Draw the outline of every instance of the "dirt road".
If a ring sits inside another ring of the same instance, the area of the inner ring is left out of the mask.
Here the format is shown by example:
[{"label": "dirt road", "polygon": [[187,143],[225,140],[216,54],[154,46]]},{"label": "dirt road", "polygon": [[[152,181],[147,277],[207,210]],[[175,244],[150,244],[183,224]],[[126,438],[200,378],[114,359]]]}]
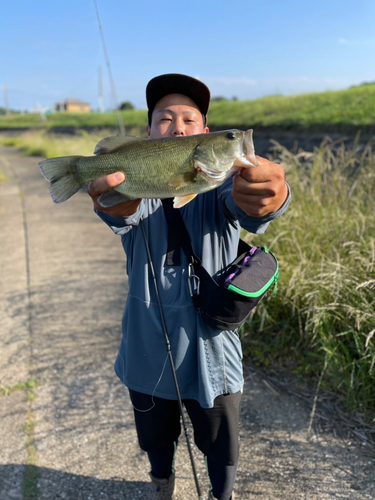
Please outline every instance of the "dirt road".
[{"label": "dirt road", "polygon": [[[138,449],[128,393],[113,373],[113,365],[121,337],[120,323],[127,292],[125,261],[120,242],[92,211],[88,195],[79,193],[66,203],[58,206],[52,203],[46,182],[39,173],[37,158],[24,158],[14,149],[0,147],[0,165],[8,180],[0,184],[0,383],[6,391],[0,398],[0,499],[132,500],[145,498],[148,480],[148,466],[145,454]],[[363,450],[330,434],[307,435],[311,411],[295,397],[276,391],[252,371],[246,370],[241,430],[241,456],[236,487],[237,499],[369,499],[375,497],[374,463]],[[176,472],[179,491],[178,500],[194,500],[196,496],[185,443],[181,437],[176,463]],[[207,492],[208,483],[201,455],[194,448],[202,487]]]}]

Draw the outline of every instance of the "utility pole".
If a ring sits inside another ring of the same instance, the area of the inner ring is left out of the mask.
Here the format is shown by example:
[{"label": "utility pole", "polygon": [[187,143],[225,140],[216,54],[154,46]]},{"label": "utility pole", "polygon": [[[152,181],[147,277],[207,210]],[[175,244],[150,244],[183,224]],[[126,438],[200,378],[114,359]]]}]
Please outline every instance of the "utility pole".
[{"label": "utility pole", "polygon": [[102,68],[103,67],[99,66],[98,81],[98,95],[99,111],[100,113],[104,113],[103,94],[102,74]]},{"label": "utility pole", "polygon": [[10,115],[9,102],[8,100],[7,87],[6,85],[3,85],[4,97],[4,101],[5,105],[6,115]]}]

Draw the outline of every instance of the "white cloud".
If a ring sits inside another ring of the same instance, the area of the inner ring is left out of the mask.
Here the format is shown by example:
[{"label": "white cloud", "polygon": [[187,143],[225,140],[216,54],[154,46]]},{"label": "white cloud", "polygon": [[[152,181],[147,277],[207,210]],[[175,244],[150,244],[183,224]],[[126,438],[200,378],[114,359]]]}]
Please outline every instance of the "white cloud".
[{"label": "white cloud", "polygon": [[371,45],[375,43],[375,38],[359,39],[354,39],[350,40],[345,38],[341,38],[337,41],[341,44],[350,45]]}]

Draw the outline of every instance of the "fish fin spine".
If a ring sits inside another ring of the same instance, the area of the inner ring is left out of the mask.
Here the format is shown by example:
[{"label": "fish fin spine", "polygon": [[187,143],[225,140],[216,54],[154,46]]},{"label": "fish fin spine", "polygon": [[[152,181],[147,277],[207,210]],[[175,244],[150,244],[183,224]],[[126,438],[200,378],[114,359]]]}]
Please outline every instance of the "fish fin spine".
[{"label": "fish fin spine", "polygon": [[117,135],[119,136],[113,136],[102,139],[96,146],[94,152],[95,155],[106,154],[111,153],[115,151],[125,145],[131,142],[137,141],[142,139],[135,137]]}]

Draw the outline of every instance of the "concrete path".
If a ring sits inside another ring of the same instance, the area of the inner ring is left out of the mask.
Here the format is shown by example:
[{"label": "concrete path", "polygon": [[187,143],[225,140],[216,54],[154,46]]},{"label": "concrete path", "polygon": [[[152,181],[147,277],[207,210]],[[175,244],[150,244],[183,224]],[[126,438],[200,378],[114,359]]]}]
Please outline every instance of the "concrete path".
[{"label": "concrete path", "polygon": [[[92,211],[89,197],[81,192],[62,205],[54,205],[49,195],[48,184],[39,173],[38,158],[24,158],[14,149],[0,147],[0,167],[8,179],[0,184],[0,383],[4,390],[0,400],[0,500],[32,499],[105,500],[146,498],[148,479],[148,464],[145,454],[139,450],[134,427],[132,409],[126,389],[115,376],[113,366],[121,336],[120,324],[127,293],[126,266],[120,240]],[[244,393],[241,432],[241,458],[236,486],[237,499],[278,499],[373,498],[375,494],[372,462],[357,449],[330,435],[308,438],[309,411],[290,396],[277,394],[263,383],[261,379],[249,372]],[[181,437],[176,463],[179,500],[197,499],[185,443]],[[194,448],[202,488],[206,499],[208,483],[201,454]]]}]

